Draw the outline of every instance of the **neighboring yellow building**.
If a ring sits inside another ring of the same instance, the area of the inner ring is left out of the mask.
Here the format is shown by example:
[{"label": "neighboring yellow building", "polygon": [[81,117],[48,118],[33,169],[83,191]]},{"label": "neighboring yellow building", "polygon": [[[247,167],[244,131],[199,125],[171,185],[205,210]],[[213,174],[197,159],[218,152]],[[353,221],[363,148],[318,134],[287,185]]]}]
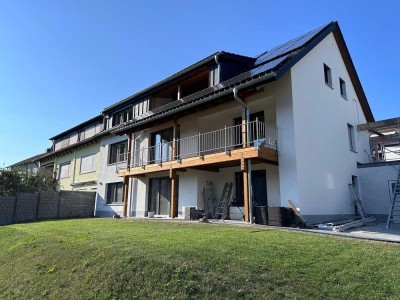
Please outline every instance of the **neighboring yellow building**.
[{"label": "neighboring yellow building", "polygon": [[87,145],[81,148],[76,148],[72,150],[72,152],[59,157],[56,157],[54,161],[54,173],[59,181],[58,190],[95,191],[97,186],[99,166],[99,158],[100,142],[96,142],[95,144]]},{"label": "neighboring yellow building", "polygon": [[103,120],[101,115],[100,115],[76,126],[51,138],[53,145],[51,151],[44,155],[40,160],[42,166],[53,170],[54,178],[60,181],[56,190],[83,191],[96,191],[99,174],[100,154],[100,138],[108,133],[103,131]]}]

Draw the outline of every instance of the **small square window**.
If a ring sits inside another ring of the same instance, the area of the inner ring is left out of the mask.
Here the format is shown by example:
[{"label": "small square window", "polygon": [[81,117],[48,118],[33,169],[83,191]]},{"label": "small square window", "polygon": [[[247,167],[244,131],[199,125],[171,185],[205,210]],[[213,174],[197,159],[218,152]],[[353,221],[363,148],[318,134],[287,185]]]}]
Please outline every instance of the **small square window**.
[{"label": "small square window", "polygon": [[340,88],[340,92],[342,97],[346,99],[347,99],[346,84],[344,80],[340,78],[339,77]]},{"label": "small square window", "polygon": [[328,66],[324,64],[324,73],[325,83],[331,87],[332,87],[332,79],[331,70]]}]

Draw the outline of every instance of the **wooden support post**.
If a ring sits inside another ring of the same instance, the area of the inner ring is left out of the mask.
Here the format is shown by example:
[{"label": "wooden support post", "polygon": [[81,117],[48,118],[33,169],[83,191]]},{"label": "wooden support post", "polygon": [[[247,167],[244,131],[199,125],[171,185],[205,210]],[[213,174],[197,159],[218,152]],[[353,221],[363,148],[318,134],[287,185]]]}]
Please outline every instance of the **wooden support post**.
[{"label": "wooden support post", "polygon": [[245,221],[248,222],[249,222],[250,218],[249,217],[249,188],[250,188],[248,184],[248,176],[247,159],[244,160],[243,180],[243,184],[244,202],[244,209]]},{"label": "wooden support post", "polygon": [[123,216],[124,218],[127,217],[127,207],[128,203],[129,185],[129,176],[125,176],[124,179],[123,199]]},{"label": "wooden support post", "polygon": [[128,141],[127,158],[126,157],[127,164],[127,169],[130,170],[131,163],[132,151],[132,133],[131,133],[129,134],[128,135]]},{"label": "wooden support post", "polygon": [[173,135],[172,152],[172,160],[177,160],[178,158],[179,151],[178,150],[178,140],[180,137],[180,125],[178,125],[178,120],[174,120],[173,129]]},{"label": "wooden support post", "polygon": [[[246,121],[249,122],[249,120],[246,120],[247,118],[245,110],[243,108],[242,117],[242,124],[241,128],[242,136],[242,146],[243,148],[247,147],[247,126]],[[246,104],[246,100],[244,99],[243,100]]]},{"label": "wooden support post", "polygon": [[[129,176],[125,176],[124,179],[123,199],[123,217],[127,217],[128,196],[129,194]],[[132,133],[128,134],[128,145],[126,161],[127,165],[127,169],[129,172],[131,164],[132,146]]]},{"label": "wooden support post", "polygon": [[171,185],[171,197],[170,216],[171,218],[175,218],[177,217],[178,197],[178,178],[176,174],[176,170],[172,170],[170,171]]},{"label": "wooden support post", "polygon": [[244,149],[247,145],[247,132],[246,127],[247,127],[245,118],[242,118],[242,124],[241,128],[242,134],[242,146]]}]

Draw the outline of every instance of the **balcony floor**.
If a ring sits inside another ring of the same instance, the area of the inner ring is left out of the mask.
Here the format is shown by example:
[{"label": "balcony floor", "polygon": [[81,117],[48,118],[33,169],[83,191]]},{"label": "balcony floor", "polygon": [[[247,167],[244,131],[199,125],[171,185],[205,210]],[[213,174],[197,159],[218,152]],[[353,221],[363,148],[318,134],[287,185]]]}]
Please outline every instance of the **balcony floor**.
[{"label": "balcony floor", "polygon": [[232,150],[227,154],[222,152],[207,154],[201,157],[194,157],[184,158],[180,160],[168,161],[161,164],[151,164],[140,167],[134,167],[127,170],[120,170],[118,173],[119,176],[142,176],[146,174],[164,171],[184,169],[188,168],[205,170],[210,171],[217,171],[222,168],[240,165],[243,159],[252,159],[254,163],[265,163],[278,164],[278,155],[277,150],[269,148],[261,147],[258,148],[252,147],[243,148]]}]

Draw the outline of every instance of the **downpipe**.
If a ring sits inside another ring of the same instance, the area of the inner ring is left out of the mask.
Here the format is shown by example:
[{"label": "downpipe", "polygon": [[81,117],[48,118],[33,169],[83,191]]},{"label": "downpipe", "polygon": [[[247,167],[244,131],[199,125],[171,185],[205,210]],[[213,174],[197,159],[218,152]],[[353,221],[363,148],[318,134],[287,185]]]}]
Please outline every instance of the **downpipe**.
[{"label": "downpipe", "polygon": [[[239,97],[238,92],[239,94],[239,90],[236,86],[233,90],[233,95],[236,101],[242,106],[245,119],[246,127],[247,125],[246,134],[246,143],[248,147],[250,145],[249,136],[249,127],[250,115],[250,111],[246,103]],[[252,170],[251,163],[251,159],[247,159],[247,171],[248,177],[247,175],[248,185],[248,194],[249,204],[248,202],[249,210],[249,223],[253,225],[253,218],[252,197],[252,183],[251,185],[252,180],[251,176]]]}]

